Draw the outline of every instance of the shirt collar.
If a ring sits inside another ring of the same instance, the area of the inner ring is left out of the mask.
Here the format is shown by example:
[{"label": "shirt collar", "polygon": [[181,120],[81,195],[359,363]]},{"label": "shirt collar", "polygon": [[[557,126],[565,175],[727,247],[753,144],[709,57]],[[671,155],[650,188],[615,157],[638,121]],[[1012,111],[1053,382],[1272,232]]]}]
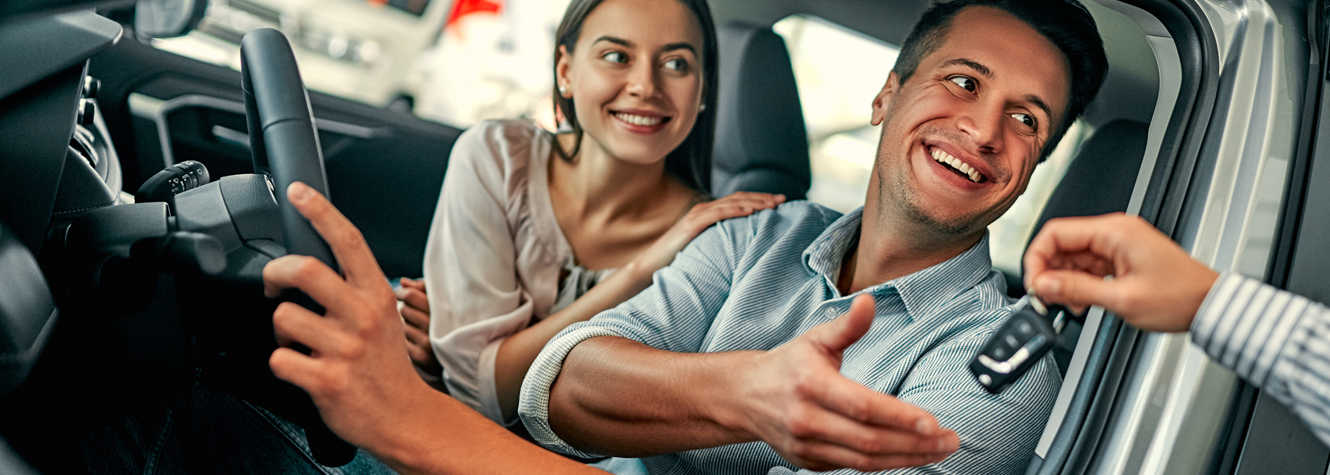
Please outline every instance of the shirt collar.
[{"label": "shirt collar", "polygon": [[[863,290],[880,296],[884,291],[894,290],[904,302],[907,312],[916,319],[929,315],[960,293],[981,283],[993,271],[987,231],[976,244],[953,258],[925,269]],[[842,260],[850,246],[856,244],[862,221],[862,207],[844,215],[831,224],[803,253],[803,259],[806,266],[825,277],[832,284],[838,276]]]}]

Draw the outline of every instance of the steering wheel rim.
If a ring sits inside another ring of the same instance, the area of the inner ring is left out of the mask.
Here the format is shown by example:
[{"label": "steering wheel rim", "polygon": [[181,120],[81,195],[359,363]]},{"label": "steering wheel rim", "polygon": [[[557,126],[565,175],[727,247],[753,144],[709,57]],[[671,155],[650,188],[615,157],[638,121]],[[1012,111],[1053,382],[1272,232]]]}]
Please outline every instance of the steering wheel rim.
[{"label": "steering wheel rim", "polygon": [[277,30],[265,28],[249,32],[241,41],[241,70],[247,120],[255,173],[269,174],[275,186],[274,195],[279,206],[286,249],[290,253],[316,257],[334,269],[338,269],[330,249],[309,223],[287,200],[286,190],[295,181],[302,182],[330,198],[320,145],[307,92],[300,77],[295,58],[287,38]]},{"label": "steering wheel rim", "polygon": [[[287,252],[315,257],[335,270],[339,268],[330,249],[309,223],[287,200],[286,190],[295,181],[303,182],[326,196],[330,196],[320,145],[307,92],[301,80],[295,58],[287,38],[275,29],[259,29],[246,34],[241,43],[241,70],[247,122],[255,173],[269,175],[279,210]],[[292,421],[304,426],[312,455],[320,463],[327,466],[342,466],[355,458],[356,449],[331,432],[314,411],[299,411],[299,414],[314,414]],[[306,298],[304,304],[308,307],[317,305]],[[313,408],[312,399],[307,407]]]}]

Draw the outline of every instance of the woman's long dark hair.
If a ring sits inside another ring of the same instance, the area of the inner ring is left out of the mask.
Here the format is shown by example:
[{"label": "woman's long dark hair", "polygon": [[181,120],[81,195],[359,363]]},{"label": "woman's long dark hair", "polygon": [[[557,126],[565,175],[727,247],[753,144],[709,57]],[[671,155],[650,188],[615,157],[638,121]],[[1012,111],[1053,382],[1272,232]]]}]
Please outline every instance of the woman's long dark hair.
[{"label": "woman's long dark hair", "polygon": [[[703,68],[703,105],[705,109],[700,112],[689,134],[681,144],[666,156],[665,169],[683,184],[704,195],[709,195],[710,191],[713,145],[715,132],[718,82],[718,57],[715,26],[706,0],[672,0],[681,2],[694,13],[702,30],[703,40],[702,62]],[[563,123],[577,135],[572,150],[565,150],[556,140],[555,147],[559,157],[567,161],[572,161],[580,151],[584,132],[577,119],[575,107],[572,100],[564,97],[558,90],[557,64],[560,58],[559,46],[564,47],[571,55],[579,37],[586,18],[603,0],[574,0],[569,6],[557,30],[554,57],[556,67],[553,97],[557,110],[561,112]]]}]

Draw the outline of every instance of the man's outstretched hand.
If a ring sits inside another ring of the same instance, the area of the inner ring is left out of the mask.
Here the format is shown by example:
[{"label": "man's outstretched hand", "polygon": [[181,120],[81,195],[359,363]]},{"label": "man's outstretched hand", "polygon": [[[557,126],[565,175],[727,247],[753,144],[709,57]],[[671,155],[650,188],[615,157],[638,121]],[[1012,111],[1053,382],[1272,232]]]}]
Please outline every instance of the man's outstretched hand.
[{"label": "man's outstretched hand", "polygon": [[740,426],[769,444],[786,459],[799,466],[818,471],[847,467],[862,471],[874,471],[940,462],[957,449],[960,443],[955,432],[941,428],[931,414],[892,396],[876,392],[841,375],[840,370],[844,350],[865,335],[871,326],[875,311],[873,297],[865,295],[855,299],[848,313],[833,321],[814,327],[803,335],[758,357],[753,367],[741,369],[740,393],[733,400],[748,404],[739,410]]},{"label": "man's outstretched hand", "polygon": [[[401,342],[404,329],[395,304],[394,293],[359,231],[321,195],[302,183],[295,183],[287,190],[290,203],[298,209],[328,243],[344,275],[339,274],[313,257],[289,255],[271,261],[264,269],[265,294],[273,297],[290,288],[300,289],[327,309],[324,317],[293,303],[282,303],[272,316],[275,332],[281,347],[270,357],[270,365],[276,376],[300,387],[309,393],[329,427],[349,443],[363,446],[373,442],[377,430],[390,421],[393,408],[400,407],[413,389],[428,388],[411,368],[406,350]],[[308,356],[290,348],[298,343],[310,349]]]}]

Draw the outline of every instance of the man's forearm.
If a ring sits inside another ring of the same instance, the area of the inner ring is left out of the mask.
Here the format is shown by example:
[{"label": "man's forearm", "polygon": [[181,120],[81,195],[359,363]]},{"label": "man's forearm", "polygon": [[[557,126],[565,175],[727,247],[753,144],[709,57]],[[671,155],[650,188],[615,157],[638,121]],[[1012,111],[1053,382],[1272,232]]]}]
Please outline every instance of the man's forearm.
[{"label": "man's forearm", "polygon": [[562,370],[550,391],[549,418],[551,427],[563,440],[583,451],[612,456],[641,457],[757,440],[755,436],[739,428],[737,401],[729,384],[749,366],[758,352],[751,351],[697,354],[675,353],[656,349],[634,341],[617,337],[597,337],[579,343],[565,358]]},{"label": "man's forearm", "polygon": [[599,471],[542,449],[523,440],[452,398],[434,390],[407,398],[418,404],[411,409],[388,414],[370,429],[373,433],[363,448],[374,454],[396,471],[405,474],[427,474],[450,473],[482,474],[531,473],[535,471],[553,474],[593,474]]}]

